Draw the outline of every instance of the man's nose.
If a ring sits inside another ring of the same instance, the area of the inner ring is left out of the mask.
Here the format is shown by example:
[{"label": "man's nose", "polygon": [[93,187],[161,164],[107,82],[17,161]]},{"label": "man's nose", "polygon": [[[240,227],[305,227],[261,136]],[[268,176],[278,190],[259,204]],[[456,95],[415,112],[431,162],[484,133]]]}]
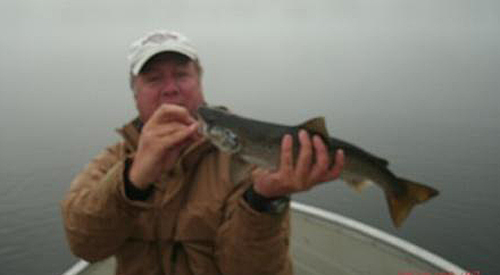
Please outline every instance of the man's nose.
[{"label": "man's nose", "polygon": [[162,86],[161,93],[165,95],[176,95],[180,92],[179,85],[178,85],[176,80],[172,78],[165,80]]}]

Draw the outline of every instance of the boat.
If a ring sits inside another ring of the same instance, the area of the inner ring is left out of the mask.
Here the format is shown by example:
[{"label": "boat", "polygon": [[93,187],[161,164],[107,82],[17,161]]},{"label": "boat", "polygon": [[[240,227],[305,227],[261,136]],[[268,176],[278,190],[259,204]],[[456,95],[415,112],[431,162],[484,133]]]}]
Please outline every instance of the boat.
[{"label": "boat", "polygon": [[[363,274],[386,275],[390,274],[399,275],[461,275],[470,274],[458,266],[416,245],[362,223],[338,214],[294,201],[291,205],[292,213],[291,223],[292,227],[291,253],[293,258],[295,275],[326,275],[331,274],[344,275]],[[115,261],[112,257],[105,260],[90,264],[82,259],[62,274],[64,275],[114,275]]]}]

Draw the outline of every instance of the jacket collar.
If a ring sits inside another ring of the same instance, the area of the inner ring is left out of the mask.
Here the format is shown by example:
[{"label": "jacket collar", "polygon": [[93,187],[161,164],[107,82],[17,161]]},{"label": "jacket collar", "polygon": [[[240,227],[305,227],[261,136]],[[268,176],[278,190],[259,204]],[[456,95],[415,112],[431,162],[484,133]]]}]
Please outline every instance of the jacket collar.
[{"label": "jacket collar", "polygon": [[120,128],[116,129],[117,132],[124,138],[126,147],[130,152],[135,152],[137,149],[138,144],[141,130],[142,130],[143,124],[139,117],[137,117]]}]

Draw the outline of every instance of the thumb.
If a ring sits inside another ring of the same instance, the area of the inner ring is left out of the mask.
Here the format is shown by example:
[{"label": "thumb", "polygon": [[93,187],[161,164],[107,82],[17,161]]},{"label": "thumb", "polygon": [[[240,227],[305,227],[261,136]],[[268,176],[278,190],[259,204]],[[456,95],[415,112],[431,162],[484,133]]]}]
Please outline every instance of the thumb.
[{"label": "thumb", "polygon": [[270,172],[267,170],[261,168],[257,168],[252,171],[252,177],[254,180],[254,182],[259,182],[263,180],[265,178],[270,175]]}]

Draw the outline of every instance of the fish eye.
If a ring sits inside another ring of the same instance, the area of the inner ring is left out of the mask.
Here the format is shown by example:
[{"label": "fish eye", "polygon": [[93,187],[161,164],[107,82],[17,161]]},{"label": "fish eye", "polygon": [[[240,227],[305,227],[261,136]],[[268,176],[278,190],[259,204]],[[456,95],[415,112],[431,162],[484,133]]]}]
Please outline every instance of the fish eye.
[{"label": "fish eye", "polygon": [[241,147],[240,144],[238,136],[233,132],[229,129],[222,127],[218,126],[214,126],[209,129],[210,135],[214,138],[213,141],[217,143],[221,147],[228,151],[235,152],[239,151],[240,147]]},{"label": "fish eye", "polygon": [[225,145],[233,151],[237,151],[238,150],[240,145],[239,141],[238,136],[231,131],[227,129],[224,129],[225,143]]},{"label": "fish eye", "polygon": [[231,137],[235,136],[233,132],[227,129],[224,129],[224,134],[226,137],[233,138]]}]

